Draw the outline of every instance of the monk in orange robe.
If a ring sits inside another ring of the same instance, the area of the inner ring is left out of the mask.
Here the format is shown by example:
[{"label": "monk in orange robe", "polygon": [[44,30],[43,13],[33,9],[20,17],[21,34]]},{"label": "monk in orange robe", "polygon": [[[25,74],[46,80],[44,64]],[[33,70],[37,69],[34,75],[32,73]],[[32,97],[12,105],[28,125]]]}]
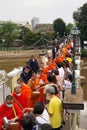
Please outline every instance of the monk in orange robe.
[{"label": "monk in orange robe", "polygon": [[55,69],[55,68],[52,64],[52,62],[47,62],[47,67],[48,73]]},{"label": "monk in orange robe", "polygon": [[23,113],[19,106],[13,101],[13,97],[10,95],[9,94],[6,98],[5,104],[4,102],[0,107],[0,130],[2,130],[3,124],[4,124],[3,119],[5,117],[9,120],[11,121],[9,122],[13,122],[18,121],[23,117]]},{"label": "monk in orange robe", "polygon": [[52,65],[55,69],[56,65],[56,64],[54,60],[52,60]]},{"label": "monk in orange robe", "polygon": [[24,82],[22,79],[23,78],[19,78],[17,81],[18,85],[19,84],[21,88],[21,93],[25,94],[29,102],[29,107],[31,107],[31,99],[32,91],[30,87],[26,84]]},{"label": "monk in orange robe", "polygon": [[44,74],[47,74],[48,72],[47,68],[43,68],[42,70]]},{"label": "monk in orange robe", "polygon": [[40,63],[40,69],[44,72],[42,73],[47,74],[48,72],[47,68],[45,67],[43,62]]},{"label": "monk in orange robe", "polygon": [[48,84],[47,83],[47,75],[43,73],[43,71],[42,70],[38,70],[37,75],[37,76],[39,80],[40,88],[39,87],[40,96],[39,100],[44,103],[45,102],[44,95],[44,85]]},{"label": "monk in orange robe", "polygon": [[30,90],[35,91],[39,86],[39,81],[37,77],[37,74],[36,73],[32,73],[31,79],[29,79],[27,85],[32,89]]},{"label": "monk in orange robe", "polygon": [[72,48],[71,47],[71,45],[69,44],[65,47],[68,49]]},{"label": "monk in orange robe", "polygon": [[52,68],[52,70],[55,68],[56,64],[52,58],[53,57],[48,57],[48,59],[47,66],[49,64]]},{"label": "monk in orange robe", "polygon": [[56,56],[55,61],[54,59],[55,63],[60,62],[64,62],[62,61],[66,58],[65,57],[63,54],[59,54],[61,55]]},{"label": "monk in orange robe", "polygon": [[34,106],[37,101],[39,101],[39,97],[40,95],[39,91],[36,90],[38,89],[40,85],[39,84],[39,79],[37,78],[37,74],[36,73],[32,73],[31,80],[30,78],[27,84],[29,87],[29,89],[30,87],[32,91],[31,102],[31,107],[35,107]]},{"label": "monk in orange robe", "polygon": [[68,51],[66,47],[62,49],[62,53],[65,57],[67,55]]},{"label": "monk in orange robe", "polygon": [[54,68],[51,63],[48,63],[48,68],[47,66],[48,72],[49,72],[53,70]]},{"label": "monk in orange robe", "polygon": [[28,110],[29,106],[29,101],[27,97],[24,93],[21,93],[21,88],[17,86],[17,87],[14,88],[14,91],[13,96],[14,100],[19,106],[23,111],[24,113],[26,111],[26,107]]}]

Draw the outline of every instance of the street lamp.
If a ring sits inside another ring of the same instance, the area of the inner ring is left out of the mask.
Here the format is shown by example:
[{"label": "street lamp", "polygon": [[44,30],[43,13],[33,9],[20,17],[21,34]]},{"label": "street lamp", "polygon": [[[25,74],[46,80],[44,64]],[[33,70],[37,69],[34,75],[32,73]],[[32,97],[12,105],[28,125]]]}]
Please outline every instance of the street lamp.
[{"label": "street lamp", "polygon": [[72,56],[73,60],[72,65],[73,63],[72,70],[72,85],[71,92],[72,94],[76,94],[76,90],[75,77],[75,49],[76,41],[76,37],[77,37],[79,32],[77,27],[75,25],[73,28],[72,26],[71,33],[71,34],[73,38],[73,58]]}]

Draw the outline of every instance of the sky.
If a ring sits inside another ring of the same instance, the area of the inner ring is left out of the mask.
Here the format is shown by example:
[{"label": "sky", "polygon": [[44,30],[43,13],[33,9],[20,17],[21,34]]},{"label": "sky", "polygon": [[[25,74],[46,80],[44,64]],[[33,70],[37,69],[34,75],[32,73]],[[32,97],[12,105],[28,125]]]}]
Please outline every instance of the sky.
[{"label": "sky", "polygon": [[87,3],[87,0],[0,0],[0,21],[10,21],[8,20],[16,22],[17,21],[24,21],[28,22],[27,21],[31,24],[31,19],[34,17],[38,17],[40,21],[40,23],[53,23],[54,20],[58,18],[64,19],[63,20],[66,24],[71,23],[73,23],[73,13],[75,10],[76,12],[79,7],[83,6],[83,4]]}]

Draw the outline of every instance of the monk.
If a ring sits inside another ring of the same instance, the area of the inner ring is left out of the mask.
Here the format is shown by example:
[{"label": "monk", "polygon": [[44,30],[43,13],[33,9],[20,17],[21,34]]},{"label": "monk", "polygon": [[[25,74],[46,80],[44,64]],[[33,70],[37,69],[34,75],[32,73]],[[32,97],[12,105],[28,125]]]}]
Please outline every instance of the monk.
[{"label": "monk", "polygon": [[27,84],[29,87],[29,89],[30,87],[32,91],[31,102],[31,107],[34,107],[35,103],[40,100],[39,99],[40,94],[38,90],[36,90],[40,87],[39,83],[39,79],[37,78],[37,74],[36,73],[32,73],[31,80],[30,78]]},{"label": "monk", "polygon": [[57,54],[55,60],[54,61],[55,63],[59,62],[63,62],[63,61],[65,58],[66,57],[62,54],[57,55],[59,54]]},{"label": "monk", "polygon": [[62,49],[62,53],[65,57],[67,55],[68,51],[69,50],[65,47],[63,48]]},{"label": "monk", "polygon": [[48,71],[43,62],[40,63],[40,68],[43,72],[45,74],[49,73],[48,72]]},{"label": "monk", "polygon": [[42,81],[44,85],[45,84],[47,83],[47,75],[43,73],[43,70],[39,69],[37,73],[37,76],[39,80],[39,84],[41,80]]},{"label": "monk", "polygon": [[35,91],[39,86],[39,81],[37,77],[37,74],[36,73],[32,73],[31,79],[29,79],[27,85],[32,89],[30,90]]},{"label": "monk", "polygon": [[71,47],[71,45],[69,44],[65,47],[68,49],[72,48]]},{"label": "monk", "polygon": [[37,76],[39,80],[40,88],[39,87],[40,97],[40,101],[44,103],[45,102],[44,95],[44,87],[47,83],[47,75],[43,73],[44,72],[40,69],[39,71],[38,69]]},{"label": "monk", "polygon": [[0,130],[3,128],[3,123],[4,125],[3,118],[5,117],[11,122],[15,122],[20,120],[23,116],[23,113],[19,106],[14,102],[13,101],[13,97],[10,95],[9,94],[6,98],[5,104],[4,102],[0,107]]},{"label": "monk", "polygon": [[50,60],[47,62],[47,67],[48,73],[55,69],[56,63],[54,61]]},{"label": "monk", "polygon": [[29,102],[27,96],[23,93],[21,92],[21,88],[17,86],[14,88],[14,91],[13,96],[14,100],[23,111],[23,112],[27,111],[25,110],[29,108]]},{"label": "monk", "polygon": [[52,61],[52,57],[48,57],[48,62],[47,63],[48,67],[47,68],[48,70],[52,70],[55,69],[56,63],[55,63],[53,59]]},{"label": "monk", "polygon": [[21,88],[21,93],[25,94],[27,98],[27,99],[29,102],[29,107],[31,107],[30,103],[31,105],[31,99],[32,91],[30,87],[26,84],[24,82],[22,79],[23,78],[18,78],[17,81],[18,84]]}]

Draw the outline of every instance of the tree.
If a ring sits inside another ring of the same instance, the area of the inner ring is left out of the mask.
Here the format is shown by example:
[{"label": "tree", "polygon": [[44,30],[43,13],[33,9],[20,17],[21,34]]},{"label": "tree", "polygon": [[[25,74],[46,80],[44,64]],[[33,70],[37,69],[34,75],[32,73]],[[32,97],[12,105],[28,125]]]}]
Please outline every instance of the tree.
[{"label": "tree", "polygon": [[[87,3],[85,4],[76,11],[73,13],[73,17],[76,23],[76,24],[78,27],[81,33],[80,35],[81,39],[82,42],[86,40],[87,42]],[[82,45],[83,47],[83,44]]]},{"label": "tree", "polygon": [[63,37],[65,32],[66,32],[66,26],[64,21],[60,18],[59,18],[55,20],[54,19],[53,26],[54,30],[57,35],[57,31],[59,33],[60,37]]},{"label": "tree", "polygon": [[70,34],[71,29],[73,26],[74,25],[70,23],[66,25],[66,31],[67,35]]},{"label": "tree", "polygon": [[[39,43],[37,45],[38,47],[46,45],[46,42],[50,42],[48,41],[52,40],[53,36],[53,32],[41,32],[43,31],[34,32],[26,28],[23,28],[21,34],[20,33],[20,38],[23,42],[25,46],[31,46],[31,47],[37,43]],[[43,33],[43,34],[42,35],[42,33]]]},{"label": "tree", "polygon": [[4,22],[0,27],[0,34],[2,39],[5,39],[5,41],[7,44],[7,46],[11,46],[11,43],[18,38],[18,37],[20,33],[21,29],[19,25],[9,21],[8,22]]},{"label": "tree", "polygon": [[22,39],[24,43],[25,46],[32,46],[34,44],[35,40],[35,34],[30,30],[26,28],[25,28],[22,33],[23,33],[23,35]]}]

